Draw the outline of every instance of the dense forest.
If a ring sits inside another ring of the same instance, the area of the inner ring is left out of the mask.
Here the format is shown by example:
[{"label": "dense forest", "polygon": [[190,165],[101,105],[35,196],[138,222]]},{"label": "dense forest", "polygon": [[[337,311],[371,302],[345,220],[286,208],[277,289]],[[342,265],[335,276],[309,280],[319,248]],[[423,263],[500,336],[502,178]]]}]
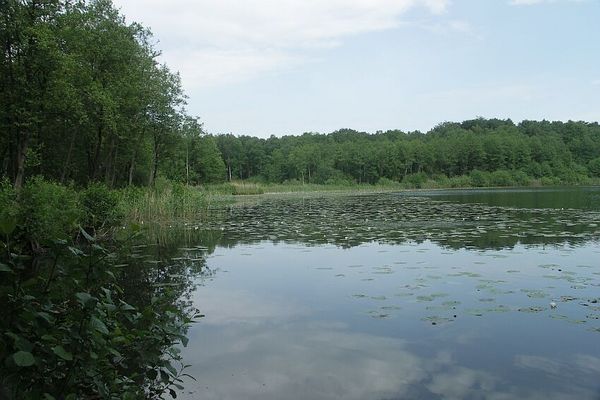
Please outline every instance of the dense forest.
[{"label": "dense forest", "polygon": [[302,136],[262,139],[244,136],[238,138],[231,135],[215,136],[227,169],[228,178],[255,179],[270,182],[282,182],[291,180],[314,183],[331,183],[352,182],[374,184],[383,181],[407,182],[417,187],[429,179],[443,183],[447,181],[466,186],[500,186],[526,184],[533,180],[548,184],[585,182],[587,178],[600,176],[600,127],[597,123],[571,122],[524,121],[517,125],[509,120],[487,119],[480,118],[459,123],[442,123],[426,133],[416,132],[389,131],[372,134],[345,129],[328,134],[306,133]]},{"label": "dense forest", "polygon": [[[137,23],[128,24],[110,0],[86,1],[24,1],[8,0],[1,3],[0,37],[3,53],[0,65],[0,174],[9,177],[17,187],[22,186],[25,176],[41,175],[54,181],[84,184],[90,181],[102,181],[111,186],[152,184],[162,167],[180,179],[186,178],[198,180],[214,179],[203,174],[220,161],[212,138],[202,138],[199,122],[185,113],[185,99],[179,75],[157,61],[160,52],[155,49],[150,31]],[[187,170],[197,175],[186,175]]]},{"label": "dense forest", "polygon": [[82,1],[9,1],[2,2],[0,31],[3,53],[0,63],[0,174],[20,188],[26,177],[41,176],[53,181],[84,186],[91,182],[102,182],[111,187],[152,185],[158,176],[183,183],[202,184],[234,179],[276,183],[289,182],[335,184],[403,182],[417,188],[427,180],[455,186],[494,186],[526,184],[535,181],[543,184],[580,183],[600,175],[600,127],[597,123],[573,122],[524,121],[518,124],[505,120],[479,118],[458,123],[445,122],[425,133],[394,130],[372,134],[345,129],[328,134],[309,133],[264,139],[249,136],[213,135],[205,133],[199,120],[185,112],[186,99],[179,75],[157,61],[159,54],[150,31],[140,24],[127,22],[110,0]]}]

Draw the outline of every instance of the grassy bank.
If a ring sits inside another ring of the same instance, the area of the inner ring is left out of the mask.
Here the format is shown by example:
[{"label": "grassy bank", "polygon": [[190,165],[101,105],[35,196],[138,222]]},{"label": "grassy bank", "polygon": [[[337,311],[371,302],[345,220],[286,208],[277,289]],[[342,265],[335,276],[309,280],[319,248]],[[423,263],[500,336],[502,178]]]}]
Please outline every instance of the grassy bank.
[{"label": "grassy bank", "polygon": [[283,183],[272,183],[257,181],[235,181],[219,184],[206,185],[201,188],[208,196],[223,195],[256,195],[274,193],[334,192],[369,192],[418,189],[481,188],[504,187],[534,187],[568,185],[600,185],[600,179],[575,174],[562,177],[544,177],[535,179],[520,171],[507,171],[485,172],[476,170],[467,175],[448,177],[441,175],[429,176],[425,173],[408,175],[402,182],[393,181],[385,178],[380,179],[377,184],[360,184],[347,181],[333,182],[324,184],[304,183],[296,181],[290,181]]}]

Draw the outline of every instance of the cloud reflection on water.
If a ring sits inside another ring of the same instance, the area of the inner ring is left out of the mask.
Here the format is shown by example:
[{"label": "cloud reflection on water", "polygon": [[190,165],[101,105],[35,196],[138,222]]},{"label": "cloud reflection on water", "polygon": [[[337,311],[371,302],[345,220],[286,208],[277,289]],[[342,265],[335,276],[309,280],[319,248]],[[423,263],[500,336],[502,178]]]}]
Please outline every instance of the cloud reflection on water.
[{"label": "cloud reflection on water", "polygon": [[[194,365],[188,372],[197,378],[197,382],[190,382],[180,399],[274,399],[285,400],[308,399],[490,399],[593,399],[596,394],[588,390],[575,388],[571,391],[519,387],[492,373],[494,365],[484,371],[460,365],[451,352],[444,350],[428,357],[409,350],[414,343],[401,339],[353,331],[345,323],[330,321],[307,321],[302,317],[309,313],[305,308],[286,303],[281,299],[268,299],[249,292],[209,293],[202,294],[209,316],[199,329],[191,332],[190,346],[186,351],[186,359]],[[522,355],[515,357],[515,367],[533,369],[546,374],[557,374],[565,369],[560,363],[543,357]],[[597,372],[600,365],[599,358],[585,355],[575,355],[572,364]],[[212,298],[218,298],[218,304],[207,302]]]}]

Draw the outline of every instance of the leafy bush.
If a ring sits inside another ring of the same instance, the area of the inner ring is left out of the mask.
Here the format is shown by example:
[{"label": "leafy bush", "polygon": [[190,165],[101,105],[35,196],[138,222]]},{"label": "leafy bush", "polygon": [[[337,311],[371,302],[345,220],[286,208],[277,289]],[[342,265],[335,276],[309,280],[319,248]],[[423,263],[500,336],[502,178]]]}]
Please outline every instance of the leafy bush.
[{"label": "leafy bush", "polygon": [[464,188],[471,187],[472,183],[470,177],[467,175],[460,175],[462,176],[457,176],[450,178],[450,187],[455,188]]},{"label": "leafy bush", "polygon": [[57,239],[64,239],[70,236],[82,221],[84,214],[81,209],[77,192],[73,188],[46,181],[42,178],[37,177],[27,181],[20,194],[20,201],[19,224],[25,234],[30,240],[42,244]]},{"label": "leafy bush", "polygon": [[84,219],[85,226],[90,228],[97,229],[103,226],[111,226],[121,221],[123,217],[119,209],[119,196],[118,192],[110,190],[106,185],[99,183],[92,183],[84,190],[80,192],[79,196],[81,205],[85,214]]},{"label": "leafy bush", "polygon": [[515,170],[517,171],[513,171],[512,178],[513,181],[516,185],[521,186],[528,186],[531,184],[532,180],[530,176],[525,172],[520,170]]},{"label": "leafy bush", "polygon": [[565,167],[557,174],[563,184],[586,184],[588,181],[588,172],[586,168],[581,165],[577,164],[572,164],[568,167]]},{"label": "leafy bush", "polygon": [[449,178],[444,174],[435,174],[430,178],[433,179],[436,183],[436,187],[440,188],[449,186]]},{"label": "leafy bush", "polygon": [[490,180],[490,186],[514,186],[515,184],[512,175],[510,171],[502,170],[498,170],[491,173]]},{"label": "leafy bush", "polygon": [[600,177],[600,156],[596,158],[591,160],[588,164],[588,169],[590,176],[596,177]]},{"label": "leafy bush", "polygon": [[385,177],[381,177],[377,182],[377,185],[385,187],[396,186],[398,185],[398,182],[397,182]]},{"label": "leafy bush", "polygon": [[485,187],[490,186],[491,177],[489,172],[481,171],[476,169],[471,171],[469,175],[471,180],[472,186],[477,187]]},{"label": "leafy bush", "polygon": [[561,182],[559,178],[557,177],[549,177],[545,176],[540,179],[541,186],[557,186],[561,184]]},{"label": "leafy bush", "polygon": [[428,175],[422,172],[420,173],[406,175],[402,181],[402,183],[406,186],[410,188],[421,188],[423,184],[427,181],[428,177]]},{"label": "leafy bush", "polygon": [[[147,274],[147,268],[137,265],[126,242],[117,242],[122,254],[117,256],[82,229],[80,242],[62,241],[38,255],[20,254],[16,256],[0,250],[0,304],[4,315],[0,322],[0,387],[6,388],[10,399],[81,399],[85,398],[126,399],[158,399],[180,382],[183,368],[175,346],[187,343],[184,334],[195,315],[195,310],[185,308],[177,302],[184,282],[162,284],[161,279],[169,279],[168,269],[164,274],[142,276],[138,281],[147,284],[136,286],[135,291],[125,291],[122,286],[132,281],[128,274]],[[115,264],[117,259],[128,262],[128,267],[124,269]]]},{"label": "leafy bush", "polygon": [[[175,396],[174,387],[179,387],[184,368],[177,348],[188,343],[185,334],[189,325],[198,315],[182,298],[189,295],[190,279],[183,274],[188,266],[168,264],[160,270],[147,268],[140,254],[134,254],[130,239],[139,229],[118,229],[118,234],[102,242],[77,225],[83,224],[96,228],[121,221],[122,210],[159,210],[170,217],[203,207],[205,197],[199,190],[166,181],[159,182],[159,189],[144,190],[132,187],[115,193],[102,184],[92,184],[78,194],[73,188],[46,181],[41,178],[33,178],[17,193],[7,180],[0,181],[0,310],[0,397],[18,400],[99,398],[114,399],[162,399],[166,393]],[[126,284],[135,286],[125,291]]]},{"label": "leafy bush", "polygon": [[18,213],[17,195],[12,185],[8,182],[7,178],[0,181],[0,235],[7,236],[12,234],[17,225]]}]

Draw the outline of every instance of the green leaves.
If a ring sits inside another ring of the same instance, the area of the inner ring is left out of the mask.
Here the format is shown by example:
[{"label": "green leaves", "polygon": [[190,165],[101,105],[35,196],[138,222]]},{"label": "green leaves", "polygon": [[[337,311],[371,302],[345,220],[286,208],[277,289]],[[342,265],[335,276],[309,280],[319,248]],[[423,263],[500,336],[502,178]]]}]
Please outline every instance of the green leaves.
[{"label": "green leaves", "polygon": [[109,331],[107,327],[104,322],[103,322],[99,319],[98,318],[93,316],[90,320],[90,326],[97,331],[103,334],[109,335]]},{"label": "green leaves", "polygon": [[10,273],[14,271],[7,265],[2,263],[0,263],[0,264],[0,272],[6,272]]},{"label": "green leaves", "polygon": [[73,359],[73,355],[69,352],[68,352],[61,346],[56,346],[52,348],[53,353],[57,355],[59,357],[66,361],[72,361]]},{"label": "green leaves", "polygon": [[94,242],[95,241],[94,237],[91,236],[86,230],[81,227],[80,228],[80,232],[84,237],[86,240],[90,242]]},{"label": "green leaves", "polygon": [[[138,399],[147,394],[166,395],[182,377],[178,364],[165,364],[180,361],[179,342],[187,342],[184,335],[189,319],[185,305],[177,303],[188,277],[180,272],[154,275],[144,262],[144,257],[135,258],[131,232],[121,239],[83,227],[71,222],[70,216],[77,214],[77,207],[69,202],[65,207],[74,207],[75,211],[64,210],[64,215],[57,217],[54,211],[59,208],[64,194],[77,194],[74,190],[39,180],[30,180],[22,190],[24,202],[19,213],[28,214],[26,226],[7,241],[0,231],[0,317],[0,378],[9,391],[19,393],[18,398],[75,399],[79,394],[93,391],[103,397]],[[154,283],[172,283],[176,281],[176,286],[155,287]],[[144,373],[148,370],[156,371],[154,381]],[[32,251],[30,241],[34,241],[41,251]],[[71,378],[65,381],[65,369]],[[5,225],[4,232],[14,228]]]},{"label": "green leaves", "polygon": [[83,308],[94,308],[98,300],[97,298],[86,292],[79,292],[75,294],[75,296]]},{"label": "green leaves", "polygon": [[10,235],[15,229],[17,225],[17,217],[12,215],[8,215],[4,213],[0,215],[0,233],[6,236]]},{"label": "green leaves", "polygon": [[30,352],[23,351],[19,351],[14,354],[13,355],[13,359],[16,365],[22,367],[27,367],[31,366],[35,364],[35,360],[33,356]]}]

